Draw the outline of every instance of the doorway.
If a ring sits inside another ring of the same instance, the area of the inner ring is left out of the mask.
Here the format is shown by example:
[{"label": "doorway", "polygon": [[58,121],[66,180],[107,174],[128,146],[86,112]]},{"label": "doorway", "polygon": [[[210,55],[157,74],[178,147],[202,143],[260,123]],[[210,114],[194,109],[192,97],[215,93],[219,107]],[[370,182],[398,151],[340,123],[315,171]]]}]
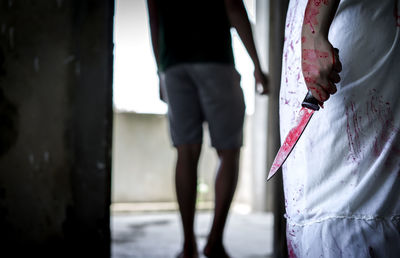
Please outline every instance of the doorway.
[{"label": "doorway", "polygon": [[[115,53],[114,62],[114,116],[112,194],[113,257],[120,257],[135,250],[150,258],[148,252],[155,251],[150,240],[153,235],[160,238],[160,245],[164,245],[172,258],[180,248],[181,234],[173,181],[175,154],[169,139],[166,116],[167,106],[158,99],[158,80],[151,46],[146,5],[146,0],[131,1],[127,0],[116,0],[114,32]],[[254,163],[254,129],[263,130],[260,126],[254,126],[255,102],[266,102],[257,98],[254,93],[253,66],[236,32],[232,30],[232,37],[236,66],[242,77],[241,85],[244,91],[247,109],[245,129],[245,142],[242,153],[240,177],[231,211],[231,219],[227,227],[227,239],[231,238],[232,247],[236,253],[243,253],[244,257],[253,255],[263,257],[272,252],[272,216],[253,204],[259,200],[260,191],[255,188]],[[205,134],[204,144],[199,166],[198,197],[197,204],[198,214],[196,225],[200,240],[200,245],[209,227],[213,202],[213,184],[217,162],[214,150],[209,147],[209,135]],[[251,21],[254,25],[256,21],[256,0],[246,0],[245,4]],[[253,233],[248,231],[249,240],[252,244],[241,242],[235,232],[243,232],[253,227]]]}]

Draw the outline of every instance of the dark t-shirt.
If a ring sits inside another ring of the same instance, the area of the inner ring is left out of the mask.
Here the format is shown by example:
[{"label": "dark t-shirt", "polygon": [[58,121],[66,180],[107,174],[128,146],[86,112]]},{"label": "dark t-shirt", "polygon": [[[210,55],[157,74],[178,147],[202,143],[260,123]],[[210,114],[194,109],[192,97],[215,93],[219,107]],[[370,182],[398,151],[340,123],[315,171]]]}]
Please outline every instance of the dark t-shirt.
[{"label": "dark t-shirt", "polygon": [[226,12],[225,5],[223,0],[157,0],[157,9],[159,21],[159,70],[163,71],[174,65],[182,63],[205,62],[213,62],[233,64],[234,61],[231,41],[230,24]]}]

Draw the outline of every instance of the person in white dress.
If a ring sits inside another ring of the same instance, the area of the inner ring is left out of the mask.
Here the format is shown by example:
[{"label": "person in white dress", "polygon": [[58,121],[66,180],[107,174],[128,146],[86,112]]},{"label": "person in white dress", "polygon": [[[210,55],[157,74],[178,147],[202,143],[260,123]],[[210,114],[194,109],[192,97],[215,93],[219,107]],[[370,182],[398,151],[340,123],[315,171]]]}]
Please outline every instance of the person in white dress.
[{"label": "person in white dress", "polygon": [[283,174],[286,210],[288,251],[290,257],[400,257],[400,25],[399,0],[376,1],[372,0],[291,0],[286,19],[280,99],[280,130],[282,141],[292,127],[296,125],[296,120],[303,99],[309,89],[323,107],[315,113],[283,167]]}]

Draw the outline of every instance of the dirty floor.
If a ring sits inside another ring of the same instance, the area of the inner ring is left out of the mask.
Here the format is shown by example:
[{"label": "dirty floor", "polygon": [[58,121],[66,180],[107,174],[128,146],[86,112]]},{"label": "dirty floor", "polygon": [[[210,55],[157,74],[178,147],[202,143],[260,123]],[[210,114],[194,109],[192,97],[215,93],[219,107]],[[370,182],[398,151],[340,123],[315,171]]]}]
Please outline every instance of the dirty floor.
[{"label": "dirty floor", "polygon": [[[140,213],[136,212],[134,213],[113,213],[111,218],[112,228],[112,258],[170,258],[175,257],[180,250],[182,239],[178,212],[154,212]],[[269,213],[255,213],[245,214],[231,213],[225,233],[225,243],[227,251],[231,254],[232,258],[263,258],[268,257],[272,251],[272,236],[273,216]],[[200,252],[205,244],[206,238],[211,224],[212,216],[210,212],[203,211],[197,213],[195,229]],[[201,254],[200,258],[205,258]]]}]

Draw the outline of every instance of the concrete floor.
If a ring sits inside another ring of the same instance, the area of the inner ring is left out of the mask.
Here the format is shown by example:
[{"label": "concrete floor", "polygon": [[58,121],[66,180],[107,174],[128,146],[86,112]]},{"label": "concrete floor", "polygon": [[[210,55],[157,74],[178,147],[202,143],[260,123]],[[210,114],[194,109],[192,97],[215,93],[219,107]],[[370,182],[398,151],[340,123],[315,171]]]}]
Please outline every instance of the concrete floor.
[{"label": "concrete floor", "polygon": [[[164,258],[175,257],[180,250],[182,241],[179,214],[175,212],[119,213],[114,212],[111,218],[112,228],[112,258]],[[240,214],[232,212],[228,220],[225,235],[225,243],[228,253],[234,258],[264,258],[271,254],[272,250],[273,216],[269,213],[260,213]],[[197,212],[196,222],[195,226],[199,249],[200,252],[204,246],[211,223],[212,217],[212,213],[205,211]],[[201,254],[200,258],[205,258]]]}]

